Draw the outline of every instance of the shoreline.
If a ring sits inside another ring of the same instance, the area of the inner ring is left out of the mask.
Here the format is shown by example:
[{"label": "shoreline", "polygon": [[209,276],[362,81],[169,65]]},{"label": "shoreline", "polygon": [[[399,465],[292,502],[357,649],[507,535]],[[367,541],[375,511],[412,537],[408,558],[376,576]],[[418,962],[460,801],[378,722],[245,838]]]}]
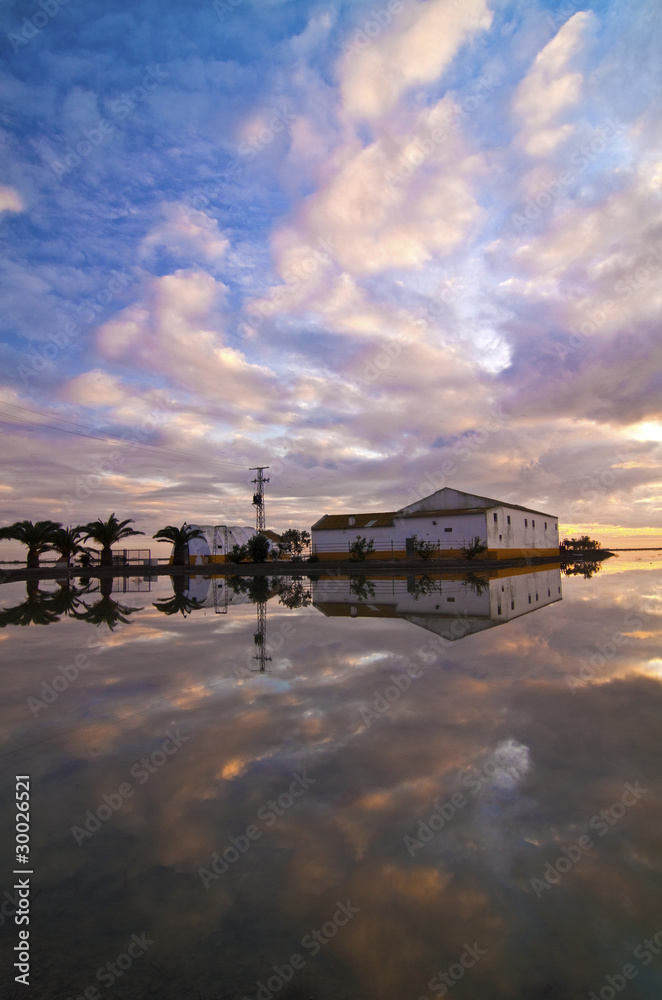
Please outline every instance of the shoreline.
[{"label": "shoreline", "polygon": [[312,576],[341,573],[366,576],[405,572],[421,575],[438,571],[461,570],[468,572],[547,565],[561,565],[561,558],[536,556],[506,560],[461,560],[455,559],[422,561],[401,559],[393,560],[369,560],[362,562],[343,560],[326,560],[315,563],[229,563],[209,564],[201,566],[145,565],[102,567],[41,567],[34,569],[21,568],[4,570],[0,568],[0,581],[5,583],[35,579],[69,579],[83,577],[93,579],[134,576],[150,577],[183,575],[204,576]]}]

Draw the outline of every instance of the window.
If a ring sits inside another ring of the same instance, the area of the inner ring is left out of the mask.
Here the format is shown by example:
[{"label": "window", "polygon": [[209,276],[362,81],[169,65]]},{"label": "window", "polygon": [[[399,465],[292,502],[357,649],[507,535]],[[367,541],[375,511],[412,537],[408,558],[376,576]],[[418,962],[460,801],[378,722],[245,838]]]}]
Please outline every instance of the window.
[{"label": "window", "polygon": [[528,597],[528,603],[530,604],[532,603],[532,599],[530,595]]},{"label": "window", "polygon": [[447,602],[455,602],[456,599],[453,597],[447,597]]},{"label": "window", "polygon": [[511,600],[511,610],[514,610],[515,608],[515,601],[513,600]]},{"label": "window", "polygon": [[348,521],[348,522],[350,526],[355,525],[355,516],[350,515]]},{"label": "window", "polygon": [[450,532],[452,532],[452,527],[448,527],[443,530],[447,533]]},{"label": "window", "polygon": [[509,514],[507,517],[507,524],[510,525],[511,523],[511,518]]},{"label": "window", "polygon": [[495,523],[497,523],[497,515],[496,511],[493,515],[494,524]]},{"label": "window", "polygon": [[544,522],[544,529],[547,530],[548,526],[547,522]]},{"label": "window", "polygon": [[525,518],[524,523],[526,528],[527,526],[528,528],[528,519]]},{"label": "window", "polygon": [[432,524],[436,526],[438,521],[434,520],[433,519]]},{"label": "window", "polygon": [[536,592],[535,597],[536,602],[538,602],[539,598],[538,592],[537,594]]},{"label": "window", "polygon": [[497,611],[498,615],[501,615],[502,611],[501,605],[499,603]]},{"label": "window", "polygon": [[555,526],[555,530],[558,531],[558,523],[556,523]]},{"label": "window", "polygon": [[532,520],[532,527],[535,528],[535,520]]},{"label": "window", "polygon": [[548,593],[548,597],[551,597],[551,592],[549,588],[547,592]]},{"label": "window", "polygon": [[499,535],[499,539],[501,542],[502,538],[502,536],[500,533]]}]

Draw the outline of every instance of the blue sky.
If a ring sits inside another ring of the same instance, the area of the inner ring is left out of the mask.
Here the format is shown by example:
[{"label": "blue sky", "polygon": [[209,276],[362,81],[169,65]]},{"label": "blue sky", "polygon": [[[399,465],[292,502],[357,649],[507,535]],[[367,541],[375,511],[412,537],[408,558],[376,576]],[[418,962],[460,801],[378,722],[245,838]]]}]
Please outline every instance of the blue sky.
[{"label": "blue sky", "polygon": [[249,466],[271,465],[267,518],[273,527],[306,526],[330,510],[394,509],[445,484],[558,513],[563,527],[604,537],[660,537],[662,206],[659,7],[655,4],[425,0],[387,3],[229,2],[42,1],[4,4],[0,16],[2,109],[0,154],[2,507],[4,519],[53,517],[68,523],[117,512],[150,532],[168,522],[251,523]]}]

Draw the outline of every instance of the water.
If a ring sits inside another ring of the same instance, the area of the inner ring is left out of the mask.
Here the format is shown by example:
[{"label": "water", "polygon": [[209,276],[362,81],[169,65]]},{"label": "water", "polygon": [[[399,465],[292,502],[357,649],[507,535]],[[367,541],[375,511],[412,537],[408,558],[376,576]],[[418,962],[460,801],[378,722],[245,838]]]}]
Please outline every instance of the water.
[{"label": "water", "polygon": [[[115,583],[113,594],[64,595],[54,582],[42,583],[45,599],[16,583],[2,586],[2,784],[3,904],[0,908],[4,996],[26,995],[11,966],[19,928],[14,922],[14,776],[31,775],[30,996],[37,998],[224,998],[258,1000],[416,1000],[438,996],[493,1000],[624,996],[631,1000],[662,997],[662,889],[660,841],[662,720],[662,561],[613,559],[593,578],[562,577],[555,568],[467,581],[444,578],[302,582],[279,594],[277,581],[235,584],[198,579],[174,592],[169,578]],[[53,625],[11,625],[30,615],[54,617]]]}]

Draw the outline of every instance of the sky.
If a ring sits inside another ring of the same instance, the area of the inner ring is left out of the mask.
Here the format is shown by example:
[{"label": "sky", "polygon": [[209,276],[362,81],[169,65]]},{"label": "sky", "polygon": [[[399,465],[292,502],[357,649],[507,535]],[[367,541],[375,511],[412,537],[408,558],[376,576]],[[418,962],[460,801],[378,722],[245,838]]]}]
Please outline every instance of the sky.
[{"label": "sky", "polygon": [[0,269],[0,521],[52,518],[71,525],[115,513],[149,534],[168,523],[253,524],[251,467],[268,465],[267,526],[308,528],[325,512],[395,510],[446,485],[558,515],[562,534],[588,533],[608,544],[662,544],[660,471],[662,434],[662,119],[660,115],[662,27],[657,3],[479,0],[309,2],[305,0],[17,1],[1,8]]}]

